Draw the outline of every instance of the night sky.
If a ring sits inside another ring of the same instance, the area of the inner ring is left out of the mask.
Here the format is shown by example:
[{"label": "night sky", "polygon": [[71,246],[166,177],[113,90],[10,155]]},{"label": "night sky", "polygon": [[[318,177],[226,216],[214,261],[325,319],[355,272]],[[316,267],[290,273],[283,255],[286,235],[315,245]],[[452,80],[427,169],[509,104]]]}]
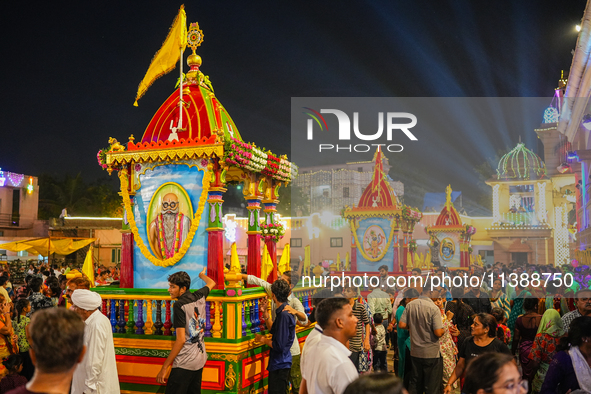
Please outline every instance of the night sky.
[{"label": "night sky", "polygon": [[[312,2],[274,1],[197,1],[185,3],[188,23],[197,21],[204,33],[204,42],[197,52],[203,59],[201,70],[210,77],[217,96],[231,115],[245,140],[259,143],[278,153],[289,153],[290,97],[548,97],[548,105],[562,69],[569,71],[577,36],[574,26],[581,21],[586,1],[561,1],[322,1]],[[0,166],[3,170],[34,175],[49,173],[57,175],[81,173],[88,181],[107,176],[96,163],[96,153],[111,136],[124,143],[131,133],[139,140],[153,114],[174,89],[179,68],[154,83],[136,107],[132,106],[139,83],[163,41],[181,3],[167,1],[153,2],[18,2],[4,2],[0,18],[2,53],[0,80],[2,147]],[[531,148],[538,149],[535,133],[520,126],[499,131],[498,146],[495,142],[483,152],[494,152],[510,141],[515,145],[520,135]],[[531,124],[538,126],[543,114]]]}]

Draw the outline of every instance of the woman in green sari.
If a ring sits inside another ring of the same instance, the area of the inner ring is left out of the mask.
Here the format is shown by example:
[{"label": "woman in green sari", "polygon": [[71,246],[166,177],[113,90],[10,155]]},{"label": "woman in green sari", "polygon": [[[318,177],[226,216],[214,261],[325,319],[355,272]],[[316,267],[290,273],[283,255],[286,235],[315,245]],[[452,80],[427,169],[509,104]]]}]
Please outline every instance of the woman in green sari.
[{"label": "woman in green sari", "polygon": [[564,325],[558,311],[554,309],[547,309],[543,316],[536,335],[533,344],[529,357],[532,361],[534,370],[537,369],[532,384],[532,393],[535,394],[540,392],[543,383],[551,361],[556,353],[556,349],[560,341],[560,338],[565,335]]}]

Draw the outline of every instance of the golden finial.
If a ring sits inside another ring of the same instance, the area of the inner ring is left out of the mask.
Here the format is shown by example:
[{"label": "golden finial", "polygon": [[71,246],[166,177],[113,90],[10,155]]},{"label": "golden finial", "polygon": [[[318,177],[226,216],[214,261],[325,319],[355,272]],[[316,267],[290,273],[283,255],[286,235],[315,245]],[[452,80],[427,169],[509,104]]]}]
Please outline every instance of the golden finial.
[{"label": "golden finial", "polygon": [[451,196],[452,192],[451,185],[448,185],[445,190],[446,192],[446,207],[449,211],[451,204]]},{"label": "golden finial", "polygon": [[568,80],[568,79],[564,77],[564,70],[561,70],[561,76],[558,83],[558,88],[556,89],[563,89],[566,87]]},{"label": "golden finial", "polygon": [[132,133],[128,139],[132,144],[135,139]]}]

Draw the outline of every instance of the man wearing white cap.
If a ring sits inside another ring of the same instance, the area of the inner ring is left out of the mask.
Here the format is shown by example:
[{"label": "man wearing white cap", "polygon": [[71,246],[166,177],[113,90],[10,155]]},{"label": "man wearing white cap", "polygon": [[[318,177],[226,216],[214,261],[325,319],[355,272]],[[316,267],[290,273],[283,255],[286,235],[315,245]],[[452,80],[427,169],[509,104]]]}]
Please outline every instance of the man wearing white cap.
[{"label": "man wearing white cap", "polygon": [[84,289],[76,289],[71,296],[74,311],[85,321],[84,344],[86,348],[86,353],[83,360],[78,366],[73,376],[71,394],[100,394],[104,393],[113,394],[120,393],[114,348],[112,329],[109,319],[101,313],[98,309],[102,302],[101,296],[97,293]]}]

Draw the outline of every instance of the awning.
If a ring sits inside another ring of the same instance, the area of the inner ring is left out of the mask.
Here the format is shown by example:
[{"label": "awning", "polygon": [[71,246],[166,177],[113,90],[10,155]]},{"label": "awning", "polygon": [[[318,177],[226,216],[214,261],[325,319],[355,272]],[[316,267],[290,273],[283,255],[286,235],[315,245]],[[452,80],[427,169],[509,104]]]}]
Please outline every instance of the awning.
[{"label": "awning", "polygon": [[86,246],[95,241],[95,238],[32,238],[34,239],[23,240],[0,244],[0,249],[5,250],[9,250],[15,252],[26,251],[33,254],[37,254],[46,257],[50,254],[55,253],[61,255],[68,255]]}]

